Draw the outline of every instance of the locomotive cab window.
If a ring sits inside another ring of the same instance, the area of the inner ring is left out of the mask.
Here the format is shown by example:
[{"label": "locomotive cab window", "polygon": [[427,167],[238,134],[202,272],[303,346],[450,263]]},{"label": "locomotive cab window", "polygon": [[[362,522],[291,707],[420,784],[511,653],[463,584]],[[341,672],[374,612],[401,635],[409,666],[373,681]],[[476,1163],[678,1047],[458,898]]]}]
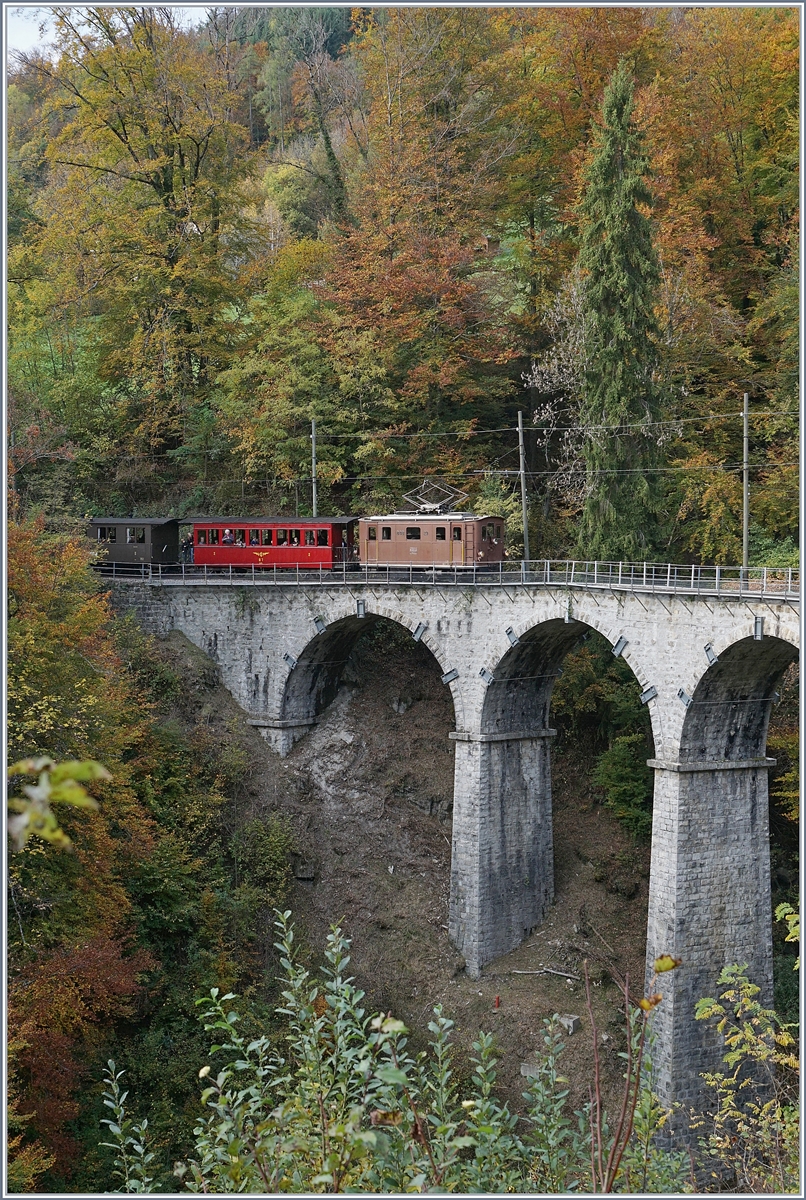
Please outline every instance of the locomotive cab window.
[{"label": "locomotive cab window", "polygon": [[305,530],[304,537],[306,547],[307,546],[313,546],[315,542],[314,530]]},{"label": "locomotive cab window", "polygon": [[385,525],[382,529],[382,540],[391,540],[391,527]]},{"label": "locomotive cab window", "polygon": [[437,540],[446,541],[446,527],[436,527],[435,534],[435,539]]},{"label": "locomotive cab window", "polygon": [[277,529],[277,545],[279,546],[288,544],[288,533],[287,529]]},{"label": "locomotive cab window", "polygon": [[421,532],[420,527],[406,527],[406,540],[420,540],[421,536]]},{"label": "locomotive cab window", "polygon": [[462,531],[461,527],[453,527],[453,541],[462,541]]},{"label": "locomotive cab window", "polygon": [[371,525],[368,529],[368,540],[377,540],[377,528]]},{"label": "locomotive cab window", "polygon": [[262,544],[265,546],[271,546],[273,543],[273,529],[263,529],[262,534]]},{"label": "locomotive cab window", "polygon": [[328,531],[325,529],[321,529],[317,531],[317,545],[321,547],[328,545]]},{"label": "locomotive cab window", "polygon": [[500,540],[501,538],[501,527],[500,525],[496,525],[495,530],[496,528],[496,539]]},{"label": "locomotive cab window", "polygon": [[482,540],[487,540],[488,534],[488,528],[485,524],[485,526],[482,526]]},{"label": "locomotive cab window", "polygon": [[127,544],[143,544],[145,541],[145,531],[144,527],[128,527],[126,533],[126,540]]}]

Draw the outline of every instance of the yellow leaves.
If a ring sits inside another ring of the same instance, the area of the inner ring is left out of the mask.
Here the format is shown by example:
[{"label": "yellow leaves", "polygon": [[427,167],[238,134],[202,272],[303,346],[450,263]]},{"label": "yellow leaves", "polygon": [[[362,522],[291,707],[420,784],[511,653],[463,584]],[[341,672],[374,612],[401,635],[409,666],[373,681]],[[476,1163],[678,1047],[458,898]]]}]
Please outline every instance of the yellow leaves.
[{"label": "yellow leaves", "polygon": [[38,774],[37,784],[23,784],[22,791],[27,799],[11,796],[9,806],[17,815],[8,819],[8,830],[17,850],[21,850],[31,836],[35,835],[64,849],[71,849],[71,840],[59,826],[56,816],[50,807],[51,803],[62,803],[76,807],[97,810],[98,804],[80,784],[99,779],[110,779],[111,775],[100,763],[93,761],[69,761],[56,764],[48,757],[20,760],[9,768],[9,776]]},{"label": "yellow leaves", "polygon": [[668,954],[663,954],[654,960],[653,969],[656,974],[664,973],[679,967],[682,963],[682,959],[674,957]]},{"label": "yellow leaves", "polygon": [[655,994],[647,998],[640,999],[638,1003],[640,1008],[645,1012],[651,1012],[662,1000],[662,994]]}]

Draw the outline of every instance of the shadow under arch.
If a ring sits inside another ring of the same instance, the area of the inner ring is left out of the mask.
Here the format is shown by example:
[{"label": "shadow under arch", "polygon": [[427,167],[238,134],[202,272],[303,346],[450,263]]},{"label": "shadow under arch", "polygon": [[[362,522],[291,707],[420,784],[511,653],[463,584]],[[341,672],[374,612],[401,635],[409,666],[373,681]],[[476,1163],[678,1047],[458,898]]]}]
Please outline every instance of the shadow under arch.
[{"label": "shadow under arch", "polygon": [[[302,726],[313,723],[316,717],[328,707],[336,697],[344,669],[360,637],[381,624],[388,624],[411,636],[411,630],[405,625],[383,614],[368,613],[363,617],[349,616],[335,620],[309,641],[289,673],[285,683],[280,714],[282,721],[290,725],[298,724]],[[412,646],[421,646],[428,654],[441,675],[445,669],[424,637],[417,642],[412,641]],[[451,688],[451,695],[455,709],[455,702]]]},{"label": "shadow under arch", "polygon": [[766,634],[760,641],[748,636],[722,650],[717,661],[701,677],[685,715],[681,739],[680,760],[685,763],[704,761],[744,761],[763,758],[766,746],[767,731],[776,688],[788,666],[799,657],[797,648],[788,641]]},{"label": "shadow under arch", "polygon": [[[493,670],[493,680],[488,686],[483,704],[481,729],[484,734],[511,732],[526,734],[548,730],[553,689],[563,661],[570,651],[580,647],[590,634],[595,633],[610,641],[606,633],[590,624],[575,618],[570,621],[554,618],[533,626],[519,636],[518,642],[505,653]],[[638,687],[643,686],[628,651],[620,655],[630,669]],[[654,724],[654,711],[650,707],[649,714],[652,725],[653,741],[657,744],[658,739]]]},{"label": "shadow under arch", "polygon": [[485,690],[478,734],[457,734],[457,748],[450,928],[453,941],[465,956],[469,973],[477,976],[485,964],[520,945],[543,921],[554,898],[554,852],[550,745],[555,731],[549,728],[552,691],[563,660],[595,627],[577,619],[551,618],[509,638],[516,641],[496,664]]}]

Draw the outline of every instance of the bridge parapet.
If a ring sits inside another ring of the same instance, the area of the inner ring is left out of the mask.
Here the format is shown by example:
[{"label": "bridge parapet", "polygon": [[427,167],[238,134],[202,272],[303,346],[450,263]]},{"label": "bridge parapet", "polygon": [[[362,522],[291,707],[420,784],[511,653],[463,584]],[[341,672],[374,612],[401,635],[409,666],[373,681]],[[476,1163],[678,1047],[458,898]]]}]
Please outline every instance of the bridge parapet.
[{"label": "bridge parapet", "polygon": [[787,600],[800,600],[800,570],[793,568],[750,568],[672,564],[588,562],[568,560],[536,560],[527,562],[508,562],[489,567],[476,564],[425,568],[346,564],[333,570],[302,568],[250,568],[148,564],[112,564],[104,569],[114,580],[141,579],[160,585],[220,584],[238,586],[250,585],[293,587],[306,586],[345,587],[382,584],[394,586],[441,587],[562,587],[585,590],[596,589],[687,596]]}]

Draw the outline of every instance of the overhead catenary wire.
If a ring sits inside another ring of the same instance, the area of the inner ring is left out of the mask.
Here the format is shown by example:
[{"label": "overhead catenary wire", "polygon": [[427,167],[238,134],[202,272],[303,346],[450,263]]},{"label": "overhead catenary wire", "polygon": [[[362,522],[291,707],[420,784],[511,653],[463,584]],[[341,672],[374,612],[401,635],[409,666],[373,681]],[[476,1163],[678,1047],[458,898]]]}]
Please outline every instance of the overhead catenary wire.
[{"label": "overhead catenary wire", "polygon": [[[340,441],[350,439],[376,439],[380,441],[421,439],[426,438],[446,439],[453,438],[467,439],[502,433],[518,433],[518,426],[482,429],[435,431],[393,432],[389,430],[361,430],[349,433],[324,433],[318,429],[316,435],[318,443]],[[652,422],[641,422],[619,425],[571,425],[561,426],[532,424],[524,427],[524,432],[547,433],[579,432],[584,433],[611,432],[615,437],[630,429],[652,430],[663,428],[674,428],[681,425],[736,419],[743,419],[743,413],[724,413]],[[156,459],[167,458],[175,460],[182,456],[195,457],[209,453],[181,447],[176,450],[126,455],[122,457]],[[794,417],[798,414],[785,410],[763,410],[748,414],[751,419],[766,417]],[[291,441],[311,436],[300,432],[287,434],[284,440]]]},{"label": "overhead catenary wire", "polygon": [[[597,475],[643,475],[651,473],[679,473],[713,471],[726,473],[743,470],[743,465],[739,464],[708,464],[692,467],[642,468],[596,471]],[[392,481],[423,480],[423,471],[413,474],[375,475],[354,476],[348,473],[336,482],[349,484]],[[446,470],[437,477],[461,478],[479,477],[488,474],[504,474],[518,476],[518,470],[479,469],[469,471]],[[784,467],[798,467],[796,462],[766,462],[750,465],[750,470],[769,470]],[[243,480],[240,476],[236,478],[218,479],[211,481],[210,486],[231,483],[251,482],[263,486],[266,479]],[[276,485],[312,482],[310,476],[275,478]],[[533,478],[558,475],[558,469],[527,472],[527,478]],[[587,467],[581,466],[564,469],[577,474],[587,474]]]}]

